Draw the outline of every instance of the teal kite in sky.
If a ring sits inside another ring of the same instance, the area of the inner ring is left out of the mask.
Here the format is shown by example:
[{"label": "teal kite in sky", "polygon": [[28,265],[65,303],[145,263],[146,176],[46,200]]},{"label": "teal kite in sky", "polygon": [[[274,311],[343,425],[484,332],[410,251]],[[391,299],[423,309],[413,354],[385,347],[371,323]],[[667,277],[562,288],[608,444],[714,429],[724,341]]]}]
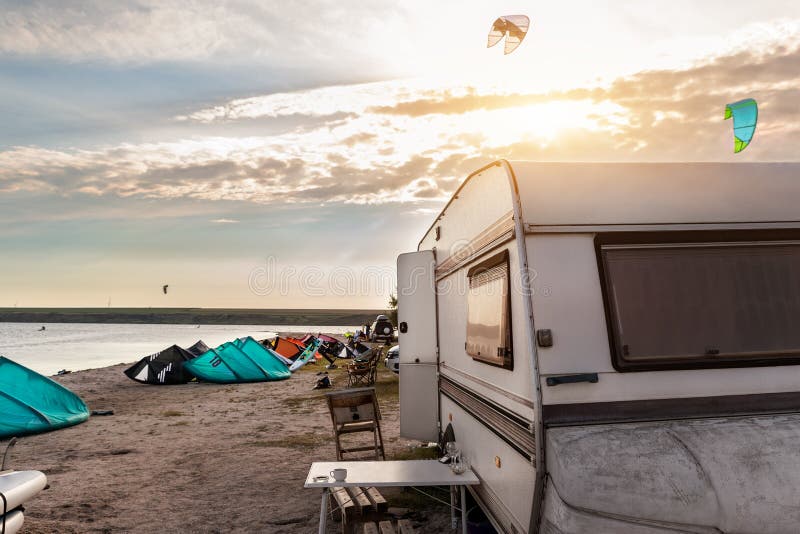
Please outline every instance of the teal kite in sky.
[{"label": "teal kite in sky", "polygon": [[733,124],[735,143],[734,152],[738,153],[745,149],[750,143],[755,132],[758,114],[757,102],[753,99],[745,99],[740,101],[726,105],[725,114],[725,120],[733,117]]}]

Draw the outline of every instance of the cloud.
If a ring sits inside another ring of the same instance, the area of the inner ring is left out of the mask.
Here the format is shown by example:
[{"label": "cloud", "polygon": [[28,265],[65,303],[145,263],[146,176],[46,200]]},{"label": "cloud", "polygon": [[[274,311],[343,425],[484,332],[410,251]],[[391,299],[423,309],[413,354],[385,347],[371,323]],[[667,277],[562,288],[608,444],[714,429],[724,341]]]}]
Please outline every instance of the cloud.
[{"label": "cloud", "polygon": [[0,19],[0,54],[24,57],[39,56],[75,61],[100,59],[117,63],[144,63],[158,61],[197,61],[211,58],[241,61],[244,56],[249,64],[268,64],[295,68],[299,64],[324,63],[346,55],[355,59],[365,58],[358,39],[342,39],[345,34],[370,35],[378,17],[397,11],[390,3],[378,0],[359,7],[361,17],[345,16],[338,2],[305,0],[293,2],[290,10],[283,5],[247,0],[220,2],[209,0],[124,0],[112,2],[101,0],[81,0],[70,2],[55,0],[5,1]]},{"label": "cloud", "polygon": [[217,121],[232,121],[265,117],[270,118],[298,115],[313,117],[324,117],[339,114],[360,114],[371,108],[379,108],[394,105],[399,102],[414,101],[422,89],[430,85],[420,81],[401,80],[325,87],[307,90],[273,94],[233,100],[224,104],[199,110],[189,114],[176,117],[178,121],[194,121],[206,123]]},{"label": "cloud", "polygon": [[[5,7],[0,22],[0,49],[3,53],[24,56],[45,56],[75,60],[89,58],[106,58],[119,61],[140,60],[182,60],[203,57],[219,52],[225,45],[225,37],[229,30],[228,25],[246,22],[236,17],[228,22],[219,17],[223,8],[214,8],[193,2],[173,0],[169,2],[114,2],[90,1],[65,3],[44,1],[20,2]],[[249,23],[244,27],[253,30]]]},{"label": "cloud", "polygon": [[212,223],[221,224],[235,224],[241,222],[238,220],[226,218],[220,218],[218,219],[212,219],[211,221]]},{"label": "cloud", "polygon": [[[618,112],[588,116],[596,122],[597,129],[566,128],[559,136],[558,143],[541,144],[535,141],[520,140],[487,153],[497,156],[525,159],[662,159],[666,160],[719,159],[729,154],[720,150],[723,146],[732,145],[730,124],[721,120],[725,104],[746,97],[754,97],[759,102],[761,113],[756,143],[740,158],[797,159],[794,149],[799,139],[796,125],[800,116],[800,48],[778,45],[767,51],[739,51],[730,55],[714,58],[686,69],[650,71],[619,79],[605,87],[579,88],[565,91],[536,94],[482,94],[472,91],[455,98],[428,92],[419,99],[370,109],[374,113],[420,118],[441,115],[454,115],[531,108],[549,102],[590,102],[593,106],[614,105]],[[531,130],[535,129],[536,116],[531,115]]]},{"label": "cloud", "polygon": [[[326,202],[361,203],[399,202],[414,200],[416,192],[423,192],[413,181],[428,172],[434,160],[415,156],[404,162],[372,161],[368,167],[358,160],[357,154],[344,150],[338,157],[318,155],[320,145],[305,138],[319,138],[319,132],[309,134],[293,135],[264,138],[210,138],[156,144],[126,145],[99,150],[64,152],[31,147],[20,147],[0,153],[0,192],[103,196],[109,195],[122,198],[189,199],[212,201],[247,201],[259,203]],[[337,135],[327,138],[332,151],[338,147]],[[426,199],[433,195],[428,187],[423,194]]]},{"label": "cloud", "polygon": [[[646,71],[599,86],[544,93],[491,93],[468,87],[439,89],[409,81],[340,86],[233,101],[209,112],[202,109],[194,120],[221,122],[216,131],[225,132],[225,121],[245,121],[257,116],[277,117],[296,112],[312,116],[337,115],[334,119],[307,123],[259,136],[203,136],[155,143],[123,144],[89,150],[18,147],[0,153],[0,193],[49,195],[209,201],[240,201],[260,204],[317,203],[370,204],[443,202],[467,174],[496,158],[579,161],[640,161],[797,160],[796,147],[800,141],[800,47],[777,46],[770,50],[736,53],[707,60],[688,68]],[[732,125],[722,119],[725,104],[746,97],[754,97],[760,104],[760,122],[754,141],[744,153],[733,156]]]}]

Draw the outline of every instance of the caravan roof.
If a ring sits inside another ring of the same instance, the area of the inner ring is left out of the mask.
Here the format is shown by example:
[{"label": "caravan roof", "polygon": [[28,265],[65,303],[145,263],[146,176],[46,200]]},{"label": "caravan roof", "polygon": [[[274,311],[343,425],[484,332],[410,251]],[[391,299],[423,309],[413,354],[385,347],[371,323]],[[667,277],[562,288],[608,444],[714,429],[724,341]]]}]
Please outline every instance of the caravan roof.
[{"label": "caravan roof", "polygon": [[[480,169],[467,177],[429,229],[423,242],[430,241],[432,230],[450,215],[454,215],[458,225],[480,225],[480,230],[505,218],[510,222],[513,207],[510,189],[496,173],[513,177],[517,189],[526,230],[558,226],[758,223],[800,222],[800,205],[796,200],[800,194],[800,163],[575,163],[512,161],[500,160]],[[474,211],[474,202],[480,202],[486,217],[495,217],[490,221],[469,221],[470,218],[484,219]],[[471,209],[459,209],[458,203],[472,202]]]},{"label": "caravan roof", "polygon": [[525,223],[536,225],[702,223],[800,221],[800,206],[797,201],[800,190],[800,163],[557,163],[511,162],[511,167],[516,175]]}]

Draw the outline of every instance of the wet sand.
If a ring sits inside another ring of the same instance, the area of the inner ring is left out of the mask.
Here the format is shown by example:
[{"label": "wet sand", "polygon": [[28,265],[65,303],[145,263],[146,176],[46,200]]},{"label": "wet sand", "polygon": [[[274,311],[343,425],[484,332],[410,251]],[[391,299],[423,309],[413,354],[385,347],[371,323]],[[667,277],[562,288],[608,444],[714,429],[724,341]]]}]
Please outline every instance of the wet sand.
[{"label": "wet sand", "polygon": [[[114,410],[113,416],[94,416],[86,423],[49,433],[21,438],[10,454],[8,468],[40,470],[47,474],[50,487],[26,504],[24,533],[130,532],[255,532],[297,534],[317,532],[320,491],[302,488],[311,461],[335,460],[332,427],[323,390],[311,390],[323,365],[308,365],[285,381],[231,385],[197,383],[175,386],[149,386],[130,381],[122,372],[126,365],[83,371],[54,378],[82,397],[91,410]],[[383,418],[381,422],[388,458],[407,458],[415,443],[399,438],[397,377],[381,365],[377,387]],[[419,532],[449,532],[449,511],[399,489],[384,490],[390,505],[415,509],[411,517]],[[331,371],[335,389],[343,389],[347,382],[342,370]],[[341,532],[339,523],[330,521],[328,532]]]}]

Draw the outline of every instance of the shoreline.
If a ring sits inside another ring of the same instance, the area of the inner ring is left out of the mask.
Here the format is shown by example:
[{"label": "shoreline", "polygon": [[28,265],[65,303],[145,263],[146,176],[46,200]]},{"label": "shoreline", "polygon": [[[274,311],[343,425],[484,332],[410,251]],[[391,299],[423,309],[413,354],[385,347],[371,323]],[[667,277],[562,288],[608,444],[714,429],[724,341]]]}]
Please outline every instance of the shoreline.
[{"label": "shoreline", "polygon": [[[283,330],[302,330],[301,327],[282,326],[271,328],[266,325],[202,325],[198,325],[48,323],[44,331],[40,330],[43,323],[0,323],[0,354],[45,375],[52,375],[63,369],[74,371],[100,368],[122,362],[134,362],[146,356],[160,351],[172,345],[190,346],[202,338],[209,346],[215,346],[235,338],[249,336],[260,340]],[[324,331],[339,332],[347,327],[327,326]]]},{"label": "shoreline", "polygon": [[379,309],[237,309],[215,308],[10,308],[0,308],[0,323],[85,323],[108,324],[195,324],[218,325],[246,325],[329,326],[347,326],[372,323],[378,314],[386,314],[387,310]]}]

